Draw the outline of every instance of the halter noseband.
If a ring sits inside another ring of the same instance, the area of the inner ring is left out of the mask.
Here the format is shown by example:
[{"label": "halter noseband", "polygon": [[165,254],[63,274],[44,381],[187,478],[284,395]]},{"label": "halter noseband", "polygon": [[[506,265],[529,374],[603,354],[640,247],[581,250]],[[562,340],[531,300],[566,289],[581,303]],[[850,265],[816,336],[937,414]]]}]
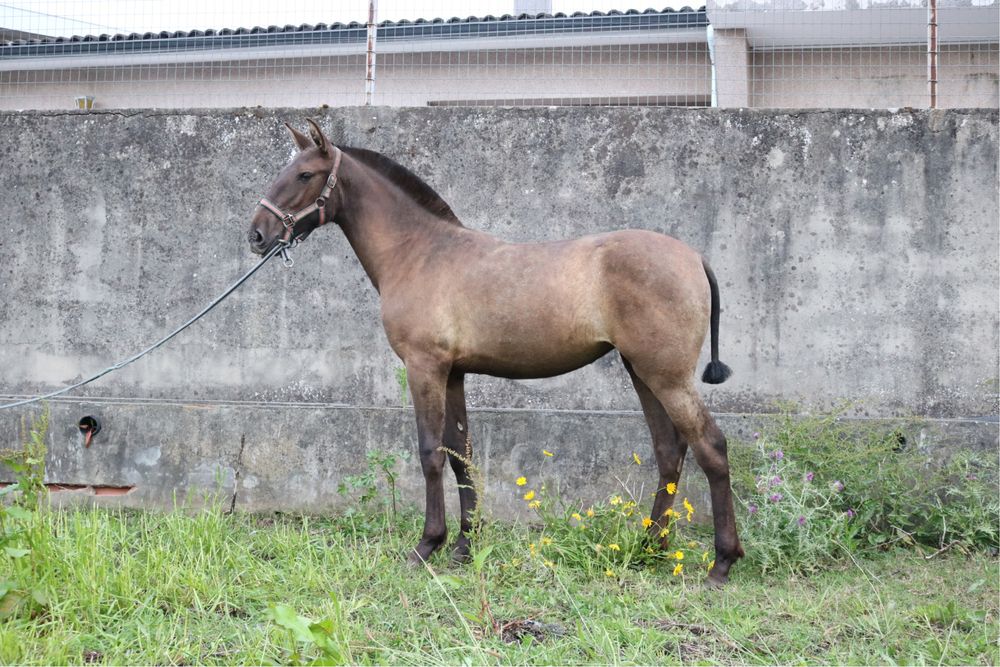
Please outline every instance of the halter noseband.
[{"label": "halter noseband", "polygon": [[269,211],[281,221],[285,230],[281,240],[282,244],[287,246],[293,241],[294,226],[299,222],[314,212],[319,210],[319,221],[317,226],[321,226],[327,222],[326,216],[325,205],[337,183],[339,167],[341,162],[342,154],[340,148],[334,147],[335,152],[334,163],[325,185],[318,198],[310,205],[294,213],[284,210],[266,198],[259,199],[258,205]]}]

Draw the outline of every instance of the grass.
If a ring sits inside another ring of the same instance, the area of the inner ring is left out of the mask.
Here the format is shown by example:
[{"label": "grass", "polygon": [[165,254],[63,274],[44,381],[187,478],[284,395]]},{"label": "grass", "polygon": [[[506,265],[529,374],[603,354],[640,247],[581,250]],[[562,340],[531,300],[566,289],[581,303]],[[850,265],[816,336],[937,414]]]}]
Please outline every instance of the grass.
[{"label": "grass", "polygon": [[[676,578],[667,564],[621,569],[613,578],[567,561],[548,566],[529,555],[528,544],[540,541],[540,527],[489,523],[480,543],[490,549],[472,565],[452,566],[444,555],[435,556],[427,570],[410,569],[402,556],[419,538],[420,518],[413,512],[362,514],[335,519],[227,514],[218,508],[163,513],[86,509],[38,512],[35,519],[48,536],[33,583],[45,592],[46,604],[7,609],[0,623],[0,664],[204,664],[323,662],[414,664],[643,664],[814,663],[998,664],[998,561],[991,556],[906,550],[845,557],[835,565],[806,577],[736,565],[729,588],[719,591],[703,588],[704,568],[692,567]],[[0,580],[9,577],[11,562],[0,561]]]}]

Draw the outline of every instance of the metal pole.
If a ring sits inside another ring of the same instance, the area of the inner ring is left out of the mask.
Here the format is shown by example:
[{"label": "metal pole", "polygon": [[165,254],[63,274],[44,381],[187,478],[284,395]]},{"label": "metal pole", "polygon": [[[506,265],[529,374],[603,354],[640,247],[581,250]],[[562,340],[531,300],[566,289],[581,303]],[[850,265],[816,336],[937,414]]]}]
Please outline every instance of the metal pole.
[{"label": "metal pole", "polygon": [[369,0],[367,31],[366,83],[365,92],[365,105],[368,106],[372,105],[374,101],[375,85],[375,74],[376,54],[375,50],[377,35],[377,0]]},{"label": "metal pole", "polygon": [[937,0],[928,0],[928,51],[927,55],[928,71],[929,108],[933,109],[937,108],[938,58],[938,27]]}]

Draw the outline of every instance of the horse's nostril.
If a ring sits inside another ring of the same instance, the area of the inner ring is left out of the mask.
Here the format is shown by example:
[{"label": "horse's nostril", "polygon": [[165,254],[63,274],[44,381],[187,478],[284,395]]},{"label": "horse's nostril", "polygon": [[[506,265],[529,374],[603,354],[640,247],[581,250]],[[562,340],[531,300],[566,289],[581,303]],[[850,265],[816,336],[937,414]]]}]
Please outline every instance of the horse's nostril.
[{"label": "horse's nostril", "polygon": [[251,231],[249,238],[250,242],[256,244],[261,244],[263,241],[263,236],[258,228]]}]

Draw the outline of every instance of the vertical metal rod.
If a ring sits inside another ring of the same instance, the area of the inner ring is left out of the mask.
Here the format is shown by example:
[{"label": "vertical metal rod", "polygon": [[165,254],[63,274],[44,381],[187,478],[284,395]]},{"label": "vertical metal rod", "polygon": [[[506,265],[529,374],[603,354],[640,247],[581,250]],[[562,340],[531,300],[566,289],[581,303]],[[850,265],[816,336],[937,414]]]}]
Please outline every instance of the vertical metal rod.
[{"label": "vertical metal rod", "polygon": [[927,55],[928,71],[929,108],[933,109],[937,108],[938,58],[938,23],[937,0],[928,0],[928,51]]},{"label": "vertical metal rod", "polygon": [[370,106],[374,103],[376,54],[375,50],[377,35],[377,0],[369,0],[367,31],[366,83],[365,92],[365,105]]}]

